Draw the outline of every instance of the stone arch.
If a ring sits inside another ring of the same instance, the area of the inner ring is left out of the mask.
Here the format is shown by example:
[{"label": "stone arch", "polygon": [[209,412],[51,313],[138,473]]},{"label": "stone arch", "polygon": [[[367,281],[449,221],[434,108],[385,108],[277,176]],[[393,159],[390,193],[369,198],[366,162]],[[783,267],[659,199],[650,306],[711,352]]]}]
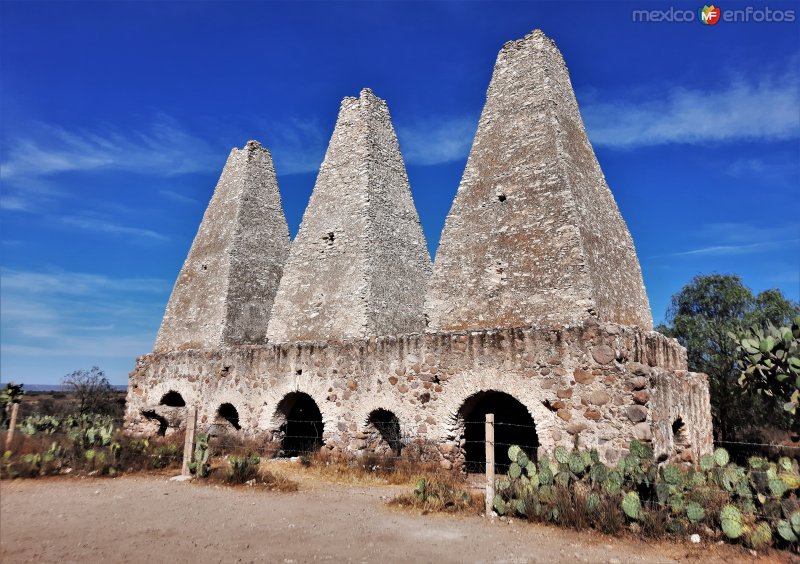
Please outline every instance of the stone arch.
[{"label": "stone arch", "polygon": [[324,424],[321,412],[317,403],[310,395],[304,392],[294,391],[286,394],[278,403],[275,413],[273,425],[276,430],[273,434],[274,439],[280,442],[279,456],[297,456],[304,454],[317,452],[323,445]]},{"label": "stone arch", "polygon": [[368,448],[377,453],[391,454],[396,456],[400,455],[403,445],[401,427],[399,418],[391,411],[383,408],[379,408],[371,411],[367,417],[364,434],[367,436]]},{"label": "stone arch", "polygon": [[486,459],[485,454],[485,417],[487,413],[493,413],[495,417],[495,467],[497,472],[506,472],[509,462],[506,454],[510,445],[515,444],[520,446],[532,460],[536,460],[538,449],[540,445],[535,423],[532,415],[526,406],[510,394],[496,390],[484,390],[473,394],[464,401],[457,413],[456,426],[459,432],[459,439],[464,441],[463,452],[465,469],[469,472],[484,472]]},{"label": "stone arch", "polygon": [[[142,420],[146,435],[168,436],[178,431],[185,426],[186,411],[184,408],[186,404],[185,398],[191,397],[191,389],[178,379],[169,379],[158,384],[147,394],[149,399],[139,411]],[[176,396],[180,398],[183,404],[175,400]]]},{"label": "stone arch", "polygon": [[215,424],[231,427],[238,432],[241,428],[239,413],[236,407],[231,403],[226,402],[220,405],[216,413]]},{"label": "stone arch", "polygon": [[186,403],[182,395],[178,392],[170,388],[170,390],[162,396],[158,404],[170,407],[185,407]]}]

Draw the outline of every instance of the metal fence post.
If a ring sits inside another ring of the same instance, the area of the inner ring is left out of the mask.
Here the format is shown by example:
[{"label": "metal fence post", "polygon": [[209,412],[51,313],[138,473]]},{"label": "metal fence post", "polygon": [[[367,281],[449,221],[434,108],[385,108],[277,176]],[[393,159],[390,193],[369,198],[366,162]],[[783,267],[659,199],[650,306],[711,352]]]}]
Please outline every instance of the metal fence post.
[{"label": "metal fence post", "polygon": [[192,461],[194,450],[195,437],[197,414],[197,406],[192,406],[187,409],[187,414],[183,460],[181,473],[185,476],[190,475],[189,465]]},{"label": "metal fence post", "polygon": [[493,501],[495,494],[495,454],[494,423],[494,414],[487,413],[485,427],[485,447],[486,469],[486,492],[485,509],[487,518],[491,516],[493,509]]}]

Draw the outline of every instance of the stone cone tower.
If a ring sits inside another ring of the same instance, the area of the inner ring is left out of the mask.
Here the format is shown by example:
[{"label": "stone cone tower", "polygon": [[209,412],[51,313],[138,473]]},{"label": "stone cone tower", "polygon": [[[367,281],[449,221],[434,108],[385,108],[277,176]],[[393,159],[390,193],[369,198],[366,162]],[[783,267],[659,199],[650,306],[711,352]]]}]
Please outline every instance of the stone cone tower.
[{"label": "stone cone tower", "polygon": [[264,344],[269,315],[289,250],[290,240],[271,154],[256,141],[250,141],[242,150],[232,149],[192,246],[174,287],[156,341],[155,352],[248,344]]},{"label": "stone cone tower", "polygon": [[308,206],[296,237],[276,296],[268,330],[270,342],[353,338],[421,331],[425,327],[423,310],[425,289],[432,268],[423,233],[412,197],[404,164],[386,103],[364,88],[358,98],[346,97],[342,102],[338,118]]},{"label": "stone cone tower", "polygon": [[443,232],[425,305],[432,329],[472,329],[515,326],[580,323],[589,317],[652,329],[652,318],[632,238],[612,196],[586,134],[565,63],[555,44],[538,29],[520,40],[507,43],[499,53],[468,162]]}]

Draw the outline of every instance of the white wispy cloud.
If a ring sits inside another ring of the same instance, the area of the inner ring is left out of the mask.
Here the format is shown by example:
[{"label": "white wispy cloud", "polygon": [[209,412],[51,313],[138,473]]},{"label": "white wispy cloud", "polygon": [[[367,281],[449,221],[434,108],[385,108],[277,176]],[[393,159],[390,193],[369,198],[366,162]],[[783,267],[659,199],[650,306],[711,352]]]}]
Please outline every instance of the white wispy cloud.
[{"label": "white wispy cloud", "polygon": [[673,87],[665,91],[641,92],[637,100],[605,101],[592,100],[582,107],[582,113],[592,144],[618,148],[630,148],[675,143],[698,144],[702,143],[752,140],[770,141],[800,138],[800,74],[793,70],[784,74],[757,78],[739,78],[722,87],[706,90]]},{"label": "white wispy cloud", "polygon": [[455,161],[466,157],[471,147],[478,123],[478,118],[471,116],[458,116],[460,117],[431,118],[414,122],[397,127],[397,134],[406,163],[410,164],[427,165],[437,164]]},{"label": "white wispy cloud", "polygon": [[6,181],[27,177],[39,177],[69,171],[116,170],[165,175],[170,175],[212,170],[220,166],[225,154],[200,137],[192,134],[169,116],[159,114],[149,125],[138,130],[128,131],[115,126],[108,126],[95,130],[71,131],[56,125],[39,123],[34,125],[26,135],[13,138],[8,142],[7,159],[0,164],[0,176]]},{"label": "white wispy cloud", "polygon": [[28,294],[38,294],[42,293],[77,296],[90,296],[105,292],[129,292],[162,293],[169,290],[169,286],[167,282],[161,279],[147,278],[114,278],[104,275],[89,273],[72,272],[60,270],[49,272],[26,271],[9,269],[3,269],[0,273],[0,287],[4,291],[23,291]]},{"label": "white wispy cloud", "polygon": [[118,235],[130,236],[154,240],[168,240],[166,236],[153,230],[119,224],[112,221],[90,217],[76,216],[61,216],[60,221],[66,225],[88,231]]},{"label": "white wispy cloud", "polygon": [[[3,269],[0,273],[0,322],[2,326],[2,359],[4,367],[15,367],[15,378],[31,381],[42,375],[23,372],[22,367],[53,365],[55,377],[49,375],[48,380],[53,383],[62,375],[78,367],[99,364],[103,366],[132,366],[135,357],[150,350],[171,284],[162,279],[115,277],[101,274],[60,270],[41,271]],[[118,381],[125,377],[123,371],[113,374]],[[45,362],[38,359],[55,359]]]},{"label": "white wispy cloud", "polygon": [[324,157],[328,142],[333,129],[327,130],[317,119],[300,119],[296,118],[262,123],[260,128],[263,132],[263,139],[258,140],[272,153],[277,174],[282,175],[317,172]]},{"label": "white wispy cloud", "polygon": [[[698,243],[696,247],[662,255],[658,255],[650,258],[676,257],[703,257],[743,255],[761,253],[765,251],[780,249],[790,250],[798,247],[800,243],[800,236],[789,236],[778,240],[774,238],[774,230],[744,223],[726,222],[721,222],[699,226],[692,235]],[[781,226],[781,232],[796,235],[800,235],[800,224],[790,223]]]},{"label": "white wispy cloud", "polygon": [[193,204],[198,203],[196,199],[193,198],[172,190],[160,190],[159,193],[162,196],[168,199],[182,203],[186,203]]},{"label": "white wispy cloud", "polygon": [[667,256],[679,257],[680,256],[723,256],[747,254],[772,249],[780,248],[792,243],[800,242],[800,239],[790,239],[792,240],[776,241],[736,245],[715,245],[704,247],[673,253]]}]

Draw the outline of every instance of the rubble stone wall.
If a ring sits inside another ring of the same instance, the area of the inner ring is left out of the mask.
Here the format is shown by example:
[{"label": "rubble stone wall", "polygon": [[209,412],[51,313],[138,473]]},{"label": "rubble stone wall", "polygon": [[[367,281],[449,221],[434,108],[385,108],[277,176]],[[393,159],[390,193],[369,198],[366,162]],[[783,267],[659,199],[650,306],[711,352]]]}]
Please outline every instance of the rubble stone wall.
[{"label": "rubble stone wall", "polygon": [[[551,452],[557,445],[572,446],[576,434],[582,446],[597,448],[603,459],[613,464],[635,438],[652,442],[657,455],[695,459],[712,448],[705,375],[687,372],[685,350],[672,339],[633,327],[587,321],[583,326],[439,332],[343,341],[309,342],[156,353],[140,357],[130,379],[126,423],[130,432],[151,434],[157,424],[142,413],[166,408],[157,404],[169,390],[180,393],[188,405],[198,407],[199,430],[206,430],[216,422],[216,411],[222,403],[231,403],[238,411],[243,434],[270,441],[283,419],[277,406],[290,392],[306,392],[319,407],[324,425],[324,448],[358,454],[367,448],[374,433],[367,419],[374,410],[385,409],[398,416],[403,436],[428,440],[438,445],[444,466],[464,459],[463,405],[478,392],[493,391],[509,394],[524,405],[532,417],[541,452]],[[672,438],[672,426],[679,417],[683,425],[680,442]]]}]

